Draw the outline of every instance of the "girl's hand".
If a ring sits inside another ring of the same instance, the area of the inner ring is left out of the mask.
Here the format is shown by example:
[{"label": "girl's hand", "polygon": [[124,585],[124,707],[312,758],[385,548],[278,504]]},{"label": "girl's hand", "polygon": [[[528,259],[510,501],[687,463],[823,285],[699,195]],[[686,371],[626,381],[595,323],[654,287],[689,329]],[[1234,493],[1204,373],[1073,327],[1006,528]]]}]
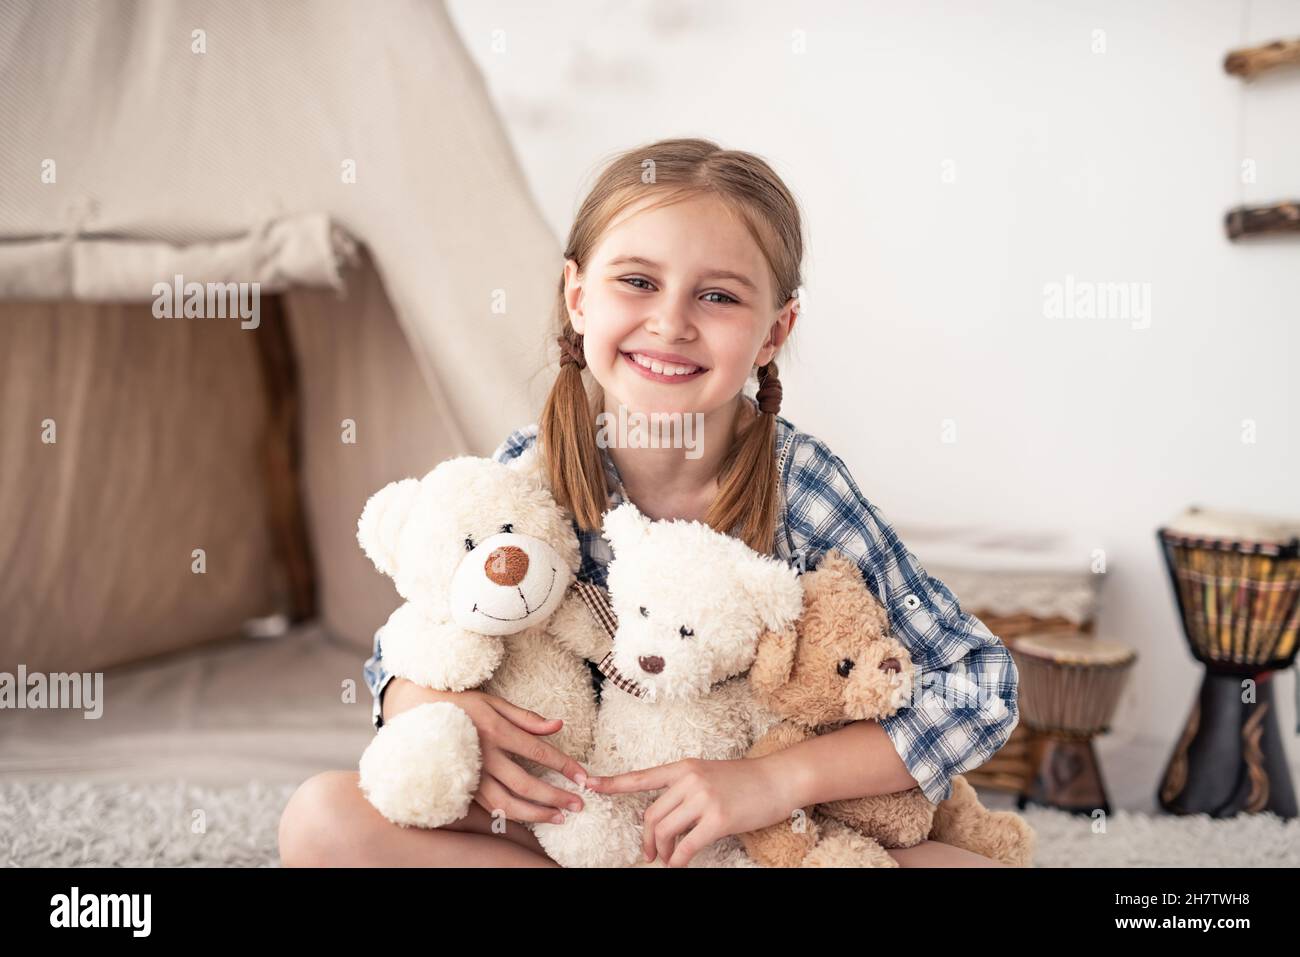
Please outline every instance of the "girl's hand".
[{"label": "girl's hand", "polygon": [[541,738],[557,732],[564,722],[558,718],[547,718],[517,706],[500,697],[476,690],[453,692],[425,688],[405,679],[394,678],[385,692],[384,719],[422,703],[448,701],[458,706],[470,717],[478,732],[482,766],[474,800],[490,814],[502,810],[508,819],[518,821],[563,823],[562,807],[581,811],[582,802],[579,796],[540,780],[515,761],[513,756],[518,756],[555,770],[581,785],[586,781],[586,770],[575,760]]},{"label": "girl's hand", "polygon": [[720,838],[761,828],[789,819],[794,808],[788,787],[767,758],[729,760],[688,759],[656,767],[588,780],[588,787],[603,793],[625,793],[667,788],[647,809],[643,819],[643,851],[647,862],[658,858],[671,867],[686,867],[697,852]]}]

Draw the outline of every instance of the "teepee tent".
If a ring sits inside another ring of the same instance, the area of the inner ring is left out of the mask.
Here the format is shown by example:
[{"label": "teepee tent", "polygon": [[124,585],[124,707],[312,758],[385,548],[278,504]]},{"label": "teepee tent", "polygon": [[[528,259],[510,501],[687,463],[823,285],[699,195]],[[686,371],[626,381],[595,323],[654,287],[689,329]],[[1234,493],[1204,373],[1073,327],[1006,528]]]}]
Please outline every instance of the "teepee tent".
[{"label": "teepee tent", "polygon": [[477,70],[440,2],[105,2],[68,5],[16,0],[0,6],[0,575],[0,669],[98,669],[238,633],[242,623],[276,613],[320,619],[330,632],[363,650],[398,599],[355,544],[355,521],[371,491],[456,453],[488,454],[509,431],[535,415],[559,250],[532,200]]}]

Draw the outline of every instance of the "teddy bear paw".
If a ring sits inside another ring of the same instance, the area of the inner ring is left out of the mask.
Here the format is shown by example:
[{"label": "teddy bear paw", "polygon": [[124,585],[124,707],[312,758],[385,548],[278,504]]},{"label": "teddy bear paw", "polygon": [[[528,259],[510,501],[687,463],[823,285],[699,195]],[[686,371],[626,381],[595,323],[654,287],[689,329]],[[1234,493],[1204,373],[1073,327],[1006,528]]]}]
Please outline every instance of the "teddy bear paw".
[{"label": "teddy bear paw", "polygon": [[481,756],[476,727],[465,712],[447,701],[420,705],[396,716],[381,728],[361,757],[359,785],[372,805],[387,819],[399,825],[435,828],[462,819],[468,812],[479,778]]},{"label": "teddy bear paw", "polygon": [[631,867],[641,855],[641,830],[635,808],[617,796],[608,795],[582,788],[555,772],[550,772],[543,777],[549,783],[580,795],[584,804],[581,811],[563,810],[564,823],[539,822],[533,826],[533,832],[548,855],[563,867]]}]

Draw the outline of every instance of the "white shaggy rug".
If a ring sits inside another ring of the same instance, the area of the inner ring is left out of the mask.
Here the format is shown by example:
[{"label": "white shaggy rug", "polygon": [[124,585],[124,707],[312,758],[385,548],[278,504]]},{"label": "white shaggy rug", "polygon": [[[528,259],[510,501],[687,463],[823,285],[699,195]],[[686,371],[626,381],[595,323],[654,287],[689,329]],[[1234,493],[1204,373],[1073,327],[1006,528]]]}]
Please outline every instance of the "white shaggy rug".
[{"label": "white shaggy rug", "polygon": [[277,832],[280,815],[297,785],[264,786],[255,783],[235,788],[198,787],[181,784],[138,784],[58,783],[0,784],[0,866],[232,866],[241,867],[278,866]]},{"label": "white shaggy rug", "polygon": [[[123,784],[69,783],[7,783],[0,786],[0,866],[278,866],[277,835],[279,816],[296,785],[249,785],[233,788],[202,787],[179,784]],[[1204,816],[1189,817],[1155,816],[1118,811],[1107,820],[1105,833],[1096,833],[1091,820],[1033,806],[1024,813],[1039,835],[1036,867],[1252,867],[1300,867],[1300,821],[1284,822],[1270,813],[1216,822]]]}]

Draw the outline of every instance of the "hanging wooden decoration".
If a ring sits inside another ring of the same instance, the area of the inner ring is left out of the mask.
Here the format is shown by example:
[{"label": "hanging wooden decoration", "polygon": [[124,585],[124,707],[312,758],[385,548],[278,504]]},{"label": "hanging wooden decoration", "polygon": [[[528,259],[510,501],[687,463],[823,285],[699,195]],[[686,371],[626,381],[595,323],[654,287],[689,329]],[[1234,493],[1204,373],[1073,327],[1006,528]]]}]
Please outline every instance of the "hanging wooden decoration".
[{"label": "hanging wooden decoration", "polygon": [[[1294,200],[1253,207],[1242,205],[1228,211],[1223,222],[1228,239],[1234,241],[1244,237],[1268,234],[1300,232],[1300,202]],[[1225,57],[1223,65],[1226,72],[1249,81],[1265,71],[1287,65],[1300,66],[1300,37],[1231,51]]]},{"label": "hanging wooden decoration", "polygon": [[1267,70],[1286,65],[1300,65],[1300,38],[1279,40],[1263,45],[1231,51],[1225,57],[1224,68],[1227,73],[1239,76],[1248,80]]}]

